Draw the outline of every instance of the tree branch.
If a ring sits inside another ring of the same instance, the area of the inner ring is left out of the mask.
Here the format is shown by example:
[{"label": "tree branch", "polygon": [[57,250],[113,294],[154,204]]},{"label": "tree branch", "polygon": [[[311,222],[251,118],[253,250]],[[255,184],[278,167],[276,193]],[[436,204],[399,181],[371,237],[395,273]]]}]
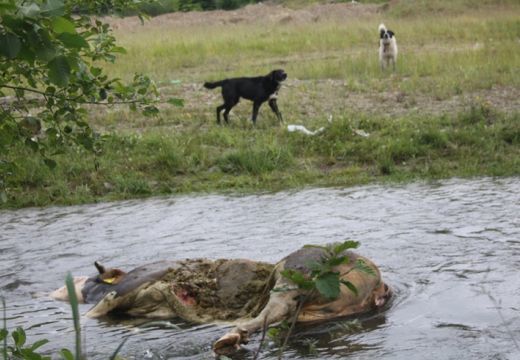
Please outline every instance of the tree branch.
[{"label": "tree branch", "polygon": [[[110,102],[85,101],[78,101],[77,98],[71,98],[64,97],[62,99],[80,104],[103,105],[106,106],[118,105],[129,104],[135,104],[140,102],[140,100],[136,100],[120,101],[110,103]],[[5,88],[15,90],[21,90],[29,92],[35,93],[44,97],[61,98],[63,97],[57,95],[48,93],[35,89],[23,87],[7,85],[3,84],[5,85],[0,85],[0,88]]]}]

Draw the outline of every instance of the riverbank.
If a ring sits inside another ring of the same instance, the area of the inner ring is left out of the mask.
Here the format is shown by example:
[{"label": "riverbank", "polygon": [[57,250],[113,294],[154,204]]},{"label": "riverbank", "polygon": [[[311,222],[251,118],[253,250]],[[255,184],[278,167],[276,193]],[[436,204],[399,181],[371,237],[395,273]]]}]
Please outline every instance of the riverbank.
[{"label": "riverbank", "polygon": [[[184,108],[165,107],[157,118],[147,119],[123,109],[89,108],[91,125],[99,134],[99,153],[95,155],[76,149],[65,155],[56,155],[57,167],[52,171],[25,148],[15,149],[10,156],[20,169],[8,180],[8,202],[0,206],[7,208],[85,203],[161,195],[197,192],[258,192],[310,186],[345,186],[377,182],[481,176],[508,176],[520,174],[520,65],[518,19],[514,16],[520,8],[512,3],[487,1],[480,7],[424,12],[424,4],[414,5],[332,4],[293,8],[261,4],[230,12],[217,11],[158,16],[141,27],[134,18],[110,19],[120,43],[128,50],[108,69],[115,77],[128,78],[135,71],[151,74],[157,81],[162,95],[185,98]],[[230,126],[216,126],[214,109],[221,101],[219,92],[202,89],[201,82],[233,76],[265,74],[274,68],[284,68],[290,77],[281,89],[278,103],[287,123],[280,127],[267,105],[261,108],[257,127],[253,128],[249,120],[252,105],[244,100],[233,110]],[[400,52],[396,73],[380,72],[377,56],[377,26],[381,21],[395,31]],[[324,132],[314,136],[287,132],[287,124],[300,124],[313,131],[324,126]]]},{"label": "riverbank", "polygon": [[21,165],[14,183],[19,185],[9,189],[10,207],[41,206],[52,204],[73,204],[151,196],[195,192],[247,192],[270,191],[308,186],[348,186],[372,182],[405,181],[454,177],[491,176],[510,176],[520,174],[520,116],[499,114],[481,105],[452,116],[407,116],[390,119],[354,114],[331,120],[320,135],[310,136],[299,133],[288,133],[285,128],[272,125],[253,129],[246,123],[228,127],[207,126],[202,128],[197,120],[183,131],[169,134],[160,131],[125,135],[110,134],[103,137],[103,152],[97,156],[81,151],[57,157],[58,165],[53,171],[28,154],[15,160]]}]

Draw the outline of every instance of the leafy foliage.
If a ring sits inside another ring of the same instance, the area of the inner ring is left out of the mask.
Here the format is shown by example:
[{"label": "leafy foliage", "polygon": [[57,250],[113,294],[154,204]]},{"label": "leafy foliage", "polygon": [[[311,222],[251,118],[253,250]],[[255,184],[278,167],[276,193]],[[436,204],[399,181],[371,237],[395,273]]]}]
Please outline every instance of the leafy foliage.
[{"label": "leafy foliage", "polygon": [[[20,359],[41,360],[50,360],[51,357],[42,355],[37,353],[36,350],[47,343],[49,342],[46,339],[40,340],[31,345],[26,345],[26,335],[24,331],[20,326],[11,333],[11,335],[13,344],[9,346],[5,346],[3,350],[5,355],[10,354],[12,358]],[[8,330],[4,328],[5,329],[0,330],[0,341],[6,340],[9,334]],[[5,357],[6,359],[9,357]]]},{"label": "leafy foliage", "polygon": [[[143,1],[138,5],[138,9],[151,16],[155,16],[166,13],[181,11],[196,11],[221,9],[228,10],[235,9],[253,3],[261,2],[258,0],[158,0],[156,1]],[[123,14],[127,15],[134,14],[136,10],[125,10]]]},{"label": "leafy foliage", "polygon": [[[99,152],[99,144],[94,132],[85,119],[88,105],[101,105],[128,104],[132,109],[141,111],[145,115],[155,115],[158,111],[156,106],[159,98],[154,82],[146,76],[137,73],[128,85],[116,78],[110,78],[99,65],[103,62],[114,62],[118,53],[124,53],[124,49],[116,45],[110,26],[96,18],[91,18],[88,14],[97,14],[137,7],[138,2],[131,0],[29,0],[25,1],[4,0],[0,6],[0,198],[5,200],[5,178],[16,170],[16,165],[9,162],[7,156],[10,149],[18,143],[23,143],[44,159],[45,164],[52,168],[57,165],[51,158],[53,154],[63,153],[68,145],[78,145],[90,151]],[[180,104],[175,99],[171,103]]]},{"label": "leafy foliage", "polygon": [[[317,261],[307,264],[311,271],[310,275],[306,275],[298,271],[292,269],[288,269],[281,272],[282,276],[290,280],[300,288],[306,291],[316,291],[323,296],[329,299],[335,299],[339,296],[341,283],[347,287],[347,288],[357,295],[358,291],[354,284],[346,280],[340,279],[340,273],[334,270],[338,265],[348,264],[350,260],[345,251],[359,247],[359,242],[348,240],[341,243],[327,246],[307,245],[305,247],[319,248],[323,251],[324,255],[321,261]],[[350,271],[356,270],[364,272],[371,275],[375,275],[375,271],[362,260],[358,259]]]},{"label": "leafy foliage", "polygon": [[[10,359],[31,360],[51,360],[52,356],[45,356],[35,351],[50,341],[46,339],[40,340],[31,345],[26,345],[26,334],[22,327],[17,328],[11,333],[12,345],[8,345],[9,332],[7,329],[7,320],[5,300],[2,296],[0,299],[3,307],[3,328],[0,329],[0,347],[4,360]],[[82,360],[86,358],[82,353],[81,344],[81,336],[79,307],[72,276],[68,273],[65,281],[73,317],[75,333],[75,355],[68,349],[64,348],[59,351],[61,358],[65,360]],[[114,360],[118,358],[118,354],[128,339],[127,336],[119,345],[110,357],[110,360]]]}]

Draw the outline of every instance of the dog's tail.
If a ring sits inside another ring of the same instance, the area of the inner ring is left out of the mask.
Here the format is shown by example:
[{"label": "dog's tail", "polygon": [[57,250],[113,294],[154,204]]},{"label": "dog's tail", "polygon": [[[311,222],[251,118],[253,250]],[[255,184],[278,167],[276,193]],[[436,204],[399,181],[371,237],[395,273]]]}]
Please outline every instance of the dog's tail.
[{"label": "dog's tail", "polygon": [[384,31],[386,31],[387,30],[384,24],[382,23],[381,23],[378,28],[378,30],[379,32]]},{"label": "dog's tail", "polygon": [[224,84],[225,80],[221,80],[223,81],[211,82],[205,82],[203,86],[208,89],[213,89],[217,87],[222,86]]}]

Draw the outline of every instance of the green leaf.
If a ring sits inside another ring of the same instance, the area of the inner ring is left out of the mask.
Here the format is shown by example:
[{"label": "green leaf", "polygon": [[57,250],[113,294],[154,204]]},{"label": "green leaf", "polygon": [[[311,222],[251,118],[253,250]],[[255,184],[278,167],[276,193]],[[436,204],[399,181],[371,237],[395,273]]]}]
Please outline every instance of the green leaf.
[{"label": "green leaf", "polygon": [[64,1],[62,0],[47,0],[45,4],[42,7],[42,11],[51,16],[60,16],[64,14]]},{"label": "green leaf", "polygon": [[355,269],[364,272],[370,275],[376,276],[376,271],[371,267],[363,260],[362,259],[358,259],[356,260]]},{"label": "green leaf", "polygon": [[282,276],[283,276],[291,281],[295,284],[300,288],[306,290],[310,290],[314,288],[314,284],[313,281],[307,279],[301,272],[290,269],[287,269],[280,272]]},{"label": "green leaf", "polygon": [[82,146],[88,150],[93,150],[93,141],[92,137],[88,136],[89,135],[82,133],[84,134],[78,134],[77,138],[76,136],[77,142],[77,143],[82,145]]},{"label": "green leaf", "polygon": [[338,257],[334,257],[327,261],[327,264],[332,267],[334,267],[343,264],[348,263],[349,260],[347,256],[342,256]]},{"label": "green leaf", "polygon": [[0,54],[1,54],[10,59],[16,58],[21,49],[21,43],[19,38],[15,35],[10,33],[0,34]]},{"label": "green leaf", "polygon": [[67,349],[61,349],[61,351],[59,353],[62,357],[65,360],[74,360],[74,357],[71,351]]},{"label": "green leaf", "polygon": [[4,340],[8,335],[8,333],[7,329],[0,329],[0,341]]},{"label": "green leaf", "polygon": [[175,98],[171,98],[167,100],[168,103],[175,106],[179,107],[183,107],[184,105],[184,99]]},{"label": "green leaf", "polygon": [[16,347],[20,348],[21,347],[25,344],[26,339],[26,335],[24,330],[20,327],[19,327],[12,333],[12,337],[15,343]]},{"label": "green leaf", "polygon": [[39,147],[39,143],[29,138],[26,138],[25,143],[29,148],[35,152],[38,151]]},{"label": "green leaf", "polygon": [[40,8],[35,2],[31,2],[30,4],[19,7],[20,11],[20,13],[27,17],[35,17],[39,15],[40,13]]},{"label": "green leaf", "polygon": [[56,161],[53,160],[48,158],[46,158],[43,160],[46,166],[51,169],[51,170],[55,168],[57,164]]},{"label": "green leaf", "polygon": [[23,349],[21,349],[20,352],[24,360],[42,360],[42,356],[38,354],[33,352],[31,349],[25,348]]},{"label": "green leaf", "polygon": [[358,292],[357,288],[354,284],[349,281],[345,280],[341,280],[339,281],[343,284],[351,291],[357,296],[358,296]]},{"label": "green leaf", "polygon": [[63,17],[55,17],[52,21],[51,25],[54,31],[55,32],[59,34],[64,33],[76,33],[76,31],[75,24],[67,19]]},{"label": "green leaf", "polygon": [[0,14],[4,12],[5,11],[12,10],[16,9],[16,7],[14,3],[0,3]]},{"label": "green leaf", "polygon": [[67,60],[66,56],[58,56],[48,63],[47,66],[49,70],[49,77],[51,81],[56,85],[60,87],[64,87],[68,85],[71,69]]},{"label": "green leaf", "polygon": [[146,116],[156,116],[159,112],[159,110],[154,106],[146,106],[142,111],[143,115]]},{"label": "green leaf", "polygon": [[336,255],[340,254],[349,249],[354,249],[359,247],[359,242],[351,240],[348,240],[338,245],[334,246],[333,251]]},{"label": "green leaf", "polygon": [[340,289],[339,287],[340,283],[339,278],[339,274],[330,272],[324,274],[320,276],[315,280],[315,284],[317,289],[320,293],[320,294],[329,299],[336,299],[339,295]]},{"label": "green leaf", "polygon": [[305,265],[312,271],[310,272],[319,273],[320,273],[324,271],[325,267],[323,263],[318,261],[308,261]]},{"label": "green leaf", "polygon": [[96,77],[100,75],[102,73],[102,69],[97,67],[92,66],[90,69],[91,74]]},{"label": "green leaf", "polygon": [[88,42],[80,35],[67,32],[65,32],[58,35],[58,38],[66,47],[71,48],[88,48],[89,46]]},{"label": "green leaf", "polygon": [[280,334],[281,330],[279,328],[275,327],[272,327],[267,330],[267,336],[272,339],[276,339]]},{"label": "green leaf", "polygon": [[76,54],[70,54],[70,55],[66,57],[67,62],[72,70],[77,71],[81,68],[80,67],[84,65],[83,61],[80,56],[79,56]]},{"label": "green leaf", "polygon": [[36,57],[44,62],[49,62],[55,58],[56,54],[56,49],[55,47],[51,45],[52,46],[38,46],[35,50]]},{"label": "green leaf", "polygon": [[27,39],[31,47],[35,52],[37,57],[44,62],[48,62],[52,60],[56,56],[57,50],[56,44],[52,42],[51,34],[49,34],[49,28],[41,28],[36,31],[30,32]]},{"label": "green leaf", "polygon": [[42,340],[37,341],[29,348],[33,351],[46,344],[50,341],[46,339],[42,339]]}]

